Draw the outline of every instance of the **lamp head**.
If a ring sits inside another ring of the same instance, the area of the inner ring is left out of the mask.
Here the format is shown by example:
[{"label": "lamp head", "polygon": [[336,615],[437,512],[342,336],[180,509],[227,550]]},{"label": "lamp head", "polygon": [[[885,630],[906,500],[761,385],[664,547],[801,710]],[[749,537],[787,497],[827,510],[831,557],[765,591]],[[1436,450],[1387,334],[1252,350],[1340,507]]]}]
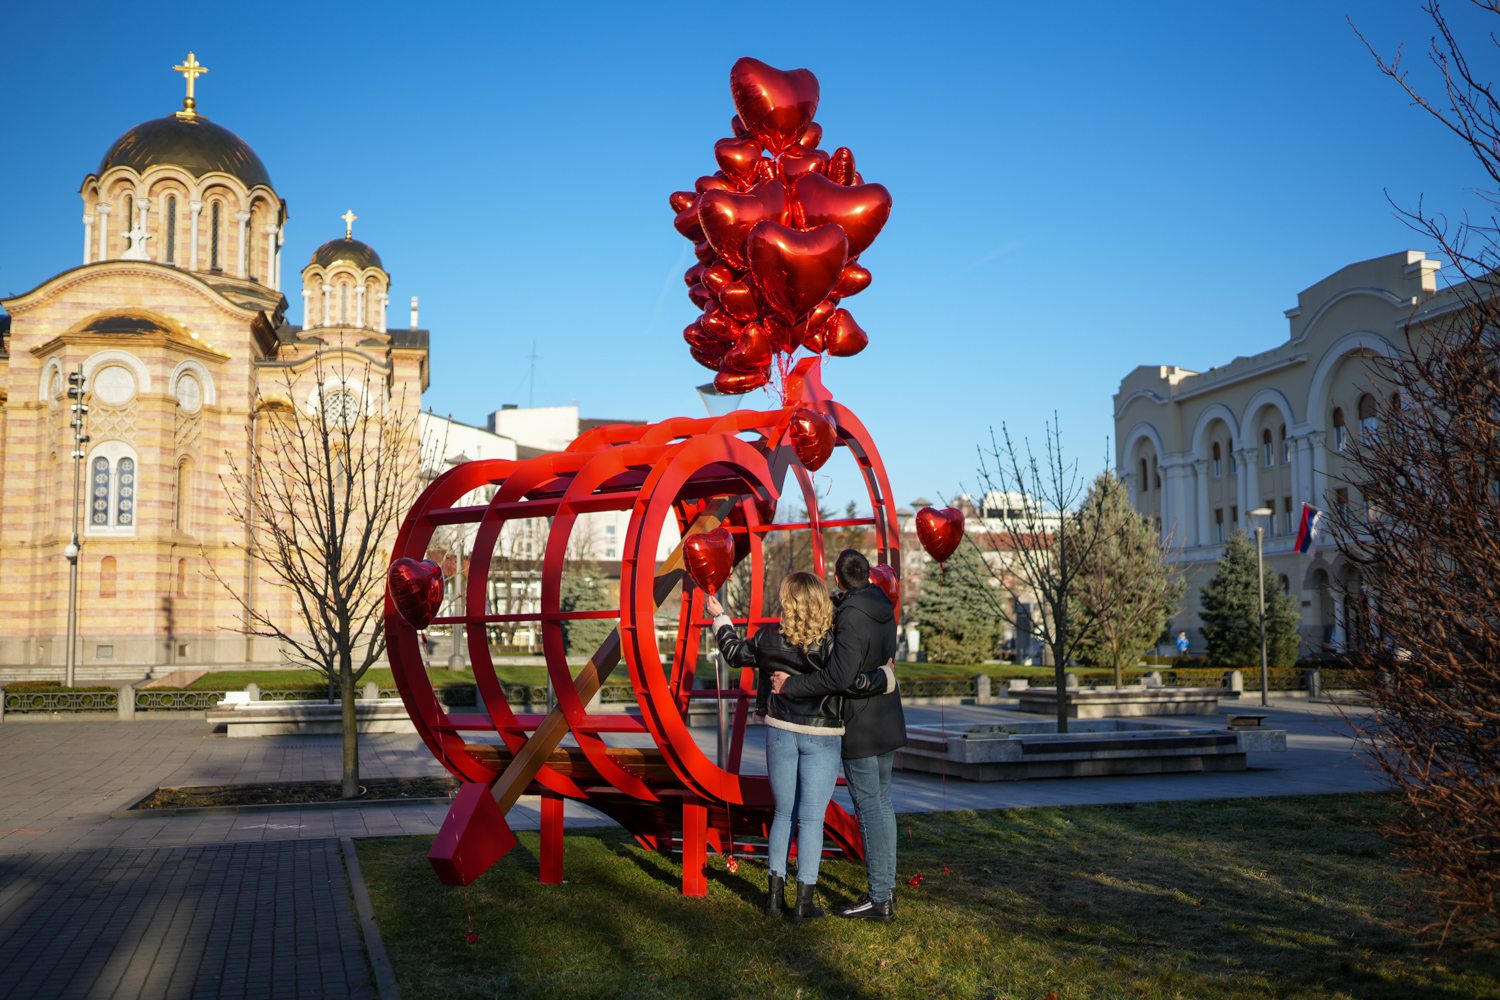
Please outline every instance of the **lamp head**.
[{"label": "lamp head", "polygon": [[1254,517],[1269,517],[1273,516],[1274,512],[1271,508],[1262,507],[1250,510],[1247,516]]}]

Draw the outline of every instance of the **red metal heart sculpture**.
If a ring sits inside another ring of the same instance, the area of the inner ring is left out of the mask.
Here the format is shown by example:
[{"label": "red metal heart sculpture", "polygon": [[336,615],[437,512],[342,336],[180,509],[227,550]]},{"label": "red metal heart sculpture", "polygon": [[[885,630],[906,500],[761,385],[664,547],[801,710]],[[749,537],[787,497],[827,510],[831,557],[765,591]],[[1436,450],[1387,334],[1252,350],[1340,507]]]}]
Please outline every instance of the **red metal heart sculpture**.
[{"label": "red metal heart sculpture", "polygon": [[843,230],[837,225],[821,225],[807,232],[798,232],[770,220],[755,225],[745,243],[745,254],[751,272],[767,303],[794,324],[806,317],[837,285],[847,259],[848,241]]},{"label": "red metal heart sculpture", "polygon": [[871,582],[876,584],[887,595],[893,606],[899,607],[899,583],[893,568],[888,565],[878,565],[870,567],[869,577]]},{"label": "red metal heart sculpture", "polygon": [[958,547],[964,536],[964,514],[953,507],[940,510],[925,506],[916,516],[916,528],[919,540],[929,555],[939,563],[946,561]]},{"label": "red metal heart sculpture", "polygon": [[388,586],[393,602],[401,616],[414,628],[421,630],[428,626],[440,607],[443,597],[444,581],[441,566],[429,560],[417,561],[407,556],[393,562],[388,572]]},{"label": "red metal heart sculpture", "polygon": [[797,217],[805,229],[829,223],[838,224],[847,235],[849,243],[848,257],[855,258],[871,245],[887,221],[892,207],[891,194],[882,184],[844,186],[818,173],[807,173],[796,182],[793,198],[796,204]]},{"label": "red metal heart sculpture", "polygon": [[815,471],[824,465],[833,452],[837,439],[837,433],[832,421],[825,416],[807,408],[800,408],[793,414],[789,426],[789,436],[798,459],[807,470]]},{"label": "red metal heart sculpture", "polygon": [[762,147],[751,138],[725,138],[715,143],[714,152],[715,158],[730,184],[740,190],[749,190],[759,178]]},{"label": "red metal heart sculpture", "polygon": [[847,310],[841,308],[836,310],[830,318],[823,326],[821,333],[823,349],[833,356],[840,357],[848,357],[860,353],[868,344],[869,338]]},{"label": "red metal heart sculpture", "polygon": [[712,531],[688,536],[683,543],[683,559],[687,574],[696,586],[708,593],[716,593],[728,577],[732,569],[735,549],[733,537],[722,525]]},{"label": "red metal heart sculpture", "polygon": [[766,220],[782,221],[786,210],[787,190],[779,181],[770,181],[761,184],[746,194],[715,190],[706,191],[699,197],[697,220],[708,242],[725,262],[738,269],[746,268],[743,248],[748,235],[754,226]]},{"label": "red metal heart sculpture", "polygon": [[781,71],[749,56],[736,61],[730,73],[731,94],[740,120],[752,135],[773,155],[778,155],[797,141],[812,122],[818,107],[820,90],[816,75],[805,69]]}]

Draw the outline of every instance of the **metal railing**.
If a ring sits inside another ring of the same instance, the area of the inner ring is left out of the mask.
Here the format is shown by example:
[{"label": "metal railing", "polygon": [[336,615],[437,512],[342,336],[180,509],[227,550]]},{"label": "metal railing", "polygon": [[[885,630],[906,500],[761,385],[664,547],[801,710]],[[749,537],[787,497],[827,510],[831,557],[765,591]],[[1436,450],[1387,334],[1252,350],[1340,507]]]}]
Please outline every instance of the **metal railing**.
[{"label": "metal railing", "polygon": [[118,712],[118,691],[89,691],[57,690],[53,691],[6,691],[4,695],[4,709],[6,713]]}]

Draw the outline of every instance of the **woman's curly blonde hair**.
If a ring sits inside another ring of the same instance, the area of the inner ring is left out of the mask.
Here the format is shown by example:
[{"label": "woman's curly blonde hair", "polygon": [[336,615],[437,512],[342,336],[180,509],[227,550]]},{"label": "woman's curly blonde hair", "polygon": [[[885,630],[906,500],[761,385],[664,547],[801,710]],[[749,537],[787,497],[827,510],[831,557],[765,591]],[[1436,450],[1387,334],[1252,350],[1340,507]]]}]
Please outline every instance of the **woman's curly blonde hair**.
[{"label": "woman's curly blonde hair", "polygon": [[794,572],[785,578],[780,588],[779,597],[781,609],[780,631],[787,640],[805,651],[820,641],[833,626],[834,608],[824,584],[817,576],[807,572]]}]

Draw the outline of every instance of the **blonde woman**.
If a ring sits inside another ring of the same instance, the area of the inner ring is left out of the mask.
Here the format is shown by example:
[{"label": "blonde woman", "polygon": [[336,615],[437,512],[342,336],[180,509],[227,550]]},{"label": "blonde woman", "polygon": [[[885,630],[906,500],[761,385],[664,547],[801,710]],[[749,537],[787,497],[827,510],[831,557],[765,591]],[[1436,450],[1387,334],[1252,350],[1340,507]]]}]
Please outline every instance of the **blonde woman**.
[{"label": "blonde woman", "polygon": [[[749,640],[740,638],[718,599],[711,595],[705,600],[721,654],[732,668],[757,668],[757,714],[764,716],[767,766],[776,807],[769,833],[769,896],[765,910],[767,916],[785,915],[792,923],[806,923],[825,914],[816,904],[816,884],[823,843],[823,819],[835,787],[840,764],[843,698],[880,694],[889,688],[884,668],[857,675],[854,685],[841,693],[804,698],[771,693],[770,673],[807,674],[823,669],[832,648],[834,609],[823,581],[811,573],[799,572],[786,576],[779,593],[781,616],[779,627],[763,627]],[[796,905],[786,906],[782,898],[788,873],[791,830],[794,816],[799,824]]]}]

